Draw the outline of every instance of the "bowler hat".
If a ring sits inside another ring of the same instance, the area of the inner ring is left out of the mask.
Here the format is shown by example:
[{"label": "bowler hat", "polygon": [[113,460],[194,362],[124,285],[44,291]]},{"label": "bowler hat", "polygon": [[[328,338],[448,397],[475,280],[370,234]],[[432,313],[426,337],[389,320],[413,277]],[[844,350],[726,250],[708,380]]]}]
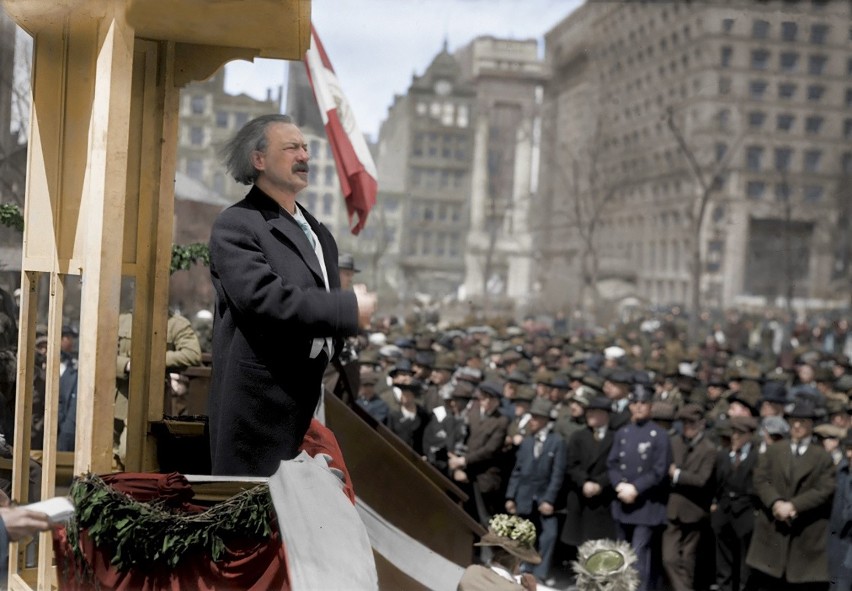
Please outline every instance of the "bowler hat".
[{"label": "bowler hat", "polygon": [[787,393],[787,388],[783,382],[773,380],[764,383],[761,389],[761,400],[772,403],[785,404],[788,402]]},{"label": "bowler hat", "polygon": [[632,373],[626,370],[617,369],[619,370],[612,371],[606,378],[606,380],[614,383],[631,384],[634,382],[634,377]]},{"label": "bowler hat", "polygon": [[452,392],[452,398],[472,399],[474,397],[475,387],[471,382],[463,381],[457,381]]},{"label": "bowler hat", "polygon": [[413,392],[417,394],[421,393],[423,389],[423,384],[420,380],[412,379],[411,381],[403,383],[398,384],[394,385],[401,390],[408,390]]},{"label": "bowler hat", "polygon": [[494,382],[487,381],[481,383],[477,386],[480,391],[486,395],[498,398],[502,398],[502,385],[498,383]]},{"label": "bowler hat", "polygon": [[797,399],[794,403],[785,413],[788,418],[795,419],[816,419],[819,415],[816,406],[808,400],[804,399]]},{"label": "bowler hat", "polygon": [[651,409],[651,418],[655,421],[673,421],[676,416],[675,406],[670,403],[662,401],[657,401],[652,404]]},{"label": "bowler hat", "polygon": [[704,418],[703,409],[698,404],[692,403],[688,403],[681,407],[676,414],[676,418],[681,421],[696,422]]},{"label": "bowler hat", "polygon": [[350,270],[356,273],[361,271],[355,265],[354,258],[352,254],[348,253],[340,253],[338,259],[338,268],[342,270]]},{"label": "bowler hat", "polygon": [[586,373],[581,379],[581,383],[594,389],[599,391],[603,388],[604,380],[599,375],[592,373]]},{"label": "bowler hat", "polygon": [[609,399],[602,395],[597,395],[592,398],[588,402],[586,406],[586,410],[603,410],[611,413],[612,407],[612,403]]},{"label": "bowler hat", "polygon": [[515,384],[529,384],[529,377],[522,372],[516,370],[513,371],[507,376],[506,381],[511,382]]},{"label": "bowler hat", "polygon": [[551,402],[545,398],[537,397],[533,401],[528,412],[532,415],[546,417],[550,418],[553,407]]},{"label": "bowler hat", "polygon": [[395,366],[389,371],[389,375],[392,377],[400,373],[413,373],[412,366],[410,360],[403,358],[398,360]]},{"label": "bowler hat", "polygon": [[514,396],[514,402],[530,402],[536,398],[536,394],[534,388],[526,384],[519,384],[517,388],[516,392]]},{"label": "bowler hat", "polygon": [[61,336],[67,336],[78,337],[78,331],[70,325],[63,325],[61,331]]},{"label": "bowler hat", "polygon": [[729,403],[737,402],[748,408],[752,415],[756,416],[758,413],[758,409],[757,405],[758,401],[758,397],[749,392],[743,391],[734,391],[729,394],[727,398]]},{"label": "bowler hat", "polygon": [[756,418],[750,417],[735,416],[730,418],[728,421],[732,430],[741,433],[749,433],[753,432],[757,429],[758,425]]}]

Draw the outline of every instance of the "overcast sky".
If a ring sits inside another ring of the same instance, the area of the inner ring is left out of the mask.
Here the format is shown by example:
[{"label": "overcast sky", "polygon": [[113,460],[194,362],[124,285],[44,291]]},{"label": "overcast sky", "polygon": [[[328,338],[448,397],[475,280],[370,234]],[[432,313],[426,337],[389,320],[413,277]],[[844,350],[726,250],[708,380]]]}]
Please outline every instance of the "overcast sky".
[{"label": "overcast sky", "polygon": [[[312,20],[353,109],[362,131],[376,140],[380,123],[386,116],[395,94],[405,94],[414,74],[421,75],[441,49],[445,39],[451,52],[478,36],[489,35],[501,38],[522,39],[534,38],[539,40],[539,51],[543,56],[543,35],[583,2],[581,0],[312,0]],[[232,62],[226,66],[226,91],[233,93],[244,92],[261,99],[266,98],[268,88],[286,84],[287,62],[279,60],[255,60],[254,64],[243,61]]]}]

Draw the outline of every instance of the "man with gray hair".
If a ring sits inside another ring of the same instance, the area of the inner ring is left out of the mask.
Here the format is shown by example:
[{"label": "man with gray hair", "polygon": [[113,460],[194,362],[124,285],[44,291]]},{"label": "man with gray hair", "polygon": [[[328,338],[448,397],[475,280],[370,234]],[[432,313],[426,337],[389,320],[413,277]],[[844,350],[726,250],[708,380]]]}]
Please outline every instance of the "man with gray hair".
[{"label": "man with gray hair", "polygon": [[352,335],[368,324],[375,307],[375,297],[359,285],[352,291],[340,291],[337,244],[329,231],[296,201],[298,193],[307,187],[310,156],[303,135],[289,116],[275,114],[258,117],[246,124],[224,148],[223,156],[228,170],[238,183],[253,185],[244,199],[220,213],[212,229],[210,243],[210,272],[215,291],[212,379],[208,410],[213,474],[267,476],[275,472],[280,461],[295,457],[320,399],[322,375],[329,361],[340,351],[341,337]]}]

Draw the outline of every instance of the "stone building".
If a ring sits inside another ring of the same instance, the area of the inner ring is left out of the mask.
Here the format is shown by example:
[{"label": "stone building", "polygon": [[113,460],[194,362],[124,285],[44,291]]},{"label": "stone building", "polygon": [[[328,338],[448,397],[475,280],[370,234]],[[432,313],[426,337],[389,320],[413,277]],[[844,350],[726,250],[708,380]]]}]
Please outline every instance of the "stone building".
[{"label": "stone building", "polygon": [[541,258],[538,270],[544,300],[552,307],[589,298],[593,286],[609,286],[601,295],[632,295],[656,304],[689,303],[691,295],[691,253],[697,239],[700,250],[700,287],[703,305],[726,307],[751,302],[775,304],[792,293],[800,304],[829,305],[838,297],[839,270],[848,269],[848,246],[837,245],[849,232],[849,176],[852,171],[852,60],[849,3],[820,1],[786,2],[588,2],[546,33],[546,60],[553,74],[544,94],[539,216],[534,222]]},{"label": "stone building", "polygon": [[382,192],[401,196],[401,223],[397,228],[399,243],[399,295],[403,298],[423,294],[438,298],[453,298],[464,281],[465,271],[464,257],[469,226],[469,200],[471,188],[471,165],[474,149],[473,123],[475,116],[476,91],[472,84],[463,78],[458,60],[448,51],[446,45],[421,76],[414,76],[407,94],[396,97],[380,130],[377,157],[378,176]]},{"label": "stone building", "polygon": [[455,53],[465,79],[475,87],[476,95],[475,119],[470,123],[474,128],[473,169],[470,202],[470,223],[465,254],[465,296],[476,301],[488,294],[488,304],[504,302],[526,309],[533,303],[531,297],[535,292],[532,271],[535,256],[531,229],[528,222],[530,209],[536,206],[537,163],[539,155],[541,90],[547,76],[543,61],[538,57],[538,41],[501,39],[487,36],[477,38]]},{"label": "stone building", "polygon": [[260,115],[280,112],[281,94],[280,86],[276,97],[270,89],[266,100],[258,100],[245,94],[233,95],[226,93],[224,87],[225,69],[221,68],[207,81],[189,83],[181,92],[177,170],[202,183],[231,202],[235,202],[245,196],[247,188],[228,177],[218,153],[226,141],[248,121]]}]

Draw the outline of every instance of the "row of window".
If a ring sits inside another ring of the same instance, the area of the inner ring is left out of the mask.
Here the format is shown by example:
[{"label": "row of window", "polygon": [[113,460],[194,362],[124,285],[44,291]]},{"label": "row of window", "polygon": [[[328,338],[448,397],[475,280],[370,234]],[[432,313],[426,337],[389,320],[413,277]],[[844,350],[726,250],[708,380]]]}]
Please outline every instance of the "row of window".
[{"label": "row of window", "polygon": [[[778,131],[789,132],[793,130],[797,117],[789,113],[777,113],[775,119],[776,123],[774,128]],[[816,115],[811,115],[804,118],[804,130],[806,134],[818,134],[823,129],[824,117]],[[764,112],[760,111],[752,111],[748,113],[748,126],[754,130],[762,130],[768,118]],[[730,110],[724,109],[717,114],[720,129],[725,129],[728,125],[730,117]],[[852,118],[845,118],[843,124],[843,137],[846,139],[852,139]]]},{"label": "row of window", "polygon": [[416,112],[418,116],[427,117],[440,121],[442,125],[449,126],[454,126],[462,128],[467,128],[469,124],[470,111],[468,105],[454,103],[449,101],[445,102],[434,101],[430,103],[423,101],[419,101],[416,105]]},{"label": "row of window", "polygon": [[409,211],[409,219],[413,222],[430,222],[434,221],[445,222],[457,222],[461,221],[462,206],[457,204],[447,203],[417,203],[415,202],[411,204]]},{"label": "row of window", "polygon": [[[304,197],[305,202],[305,206],[309,211],[326,216],[331,216],[334,212],[334,202],[335,198],[332,193],[323,193],[321,200],[316,192],[312,191],[308,191]],[[318,209],[318,205],[322,206]]]},{"label": "row of window", "polygon": [[466,160],[468,157],[468,139],[466,135],[446,133],[445,134],[419,132],[415,134],[412,149],[412,155],[418,157],[425,156],[434,157],[450,158],[458,160]]},{"label": "row of window", "polygon": [[[764,155],[770,151],[762,146],[747,146],[745,152],[745,165],[747,170],[757,172],[762,171],[764,167]],[[819,173],[823,160],[823,151],[819,149],[808,149],[802,151],[802,172],[809,173]],[[781,171],[789,171],[794,152],[792,148],[784,146],[774,148],[773,152],[774,156],[773,166],[774,170]]]},{"label": "row of window", "polygon": [[[801,54],[795,51],[783,51],[778,53],[778,67],[782,72],[793,73],[798,71]],[[769,70],[771,63],[771,51],[761,48],[750,50],[750,65],[753,70]],[[829,58],[823,54],[809,54],[807,60],[807,74],[812,75],[824,75]],[[730,46],[721,46],[720,51],[720,64],[722,68],[732,67],[734,55],[734,48]],[[852,58],[847,63],[847,69],[852,68]]]},{"label": "row of window", "polygon": [[[802,33],[805,27],[800,27],[799,23],[792,21],[784,21],[780,23],[779,33],[779,37],[782,41],[789,42],[804,40],[804,37],[800,40],[800,28]],[[824,23],[811,23],[809,30],[809,34],[807,38],[810,43],[821,45],[827,42],[830,29],[829,25]],[[751,34],[752,38],[759,39],[769,39],[772,34],[772,27],[770,22],[762,19],[756,19],[752,21]],[[735,22],[735,18],[725,18],[722,22],[722,31],[727,34],[732,33]]]},{"label": "row of window", "polygon": [[[818,134],[823,130],[825,119],[822,115],[809,115],[804,118],[804,133],[809,135]],[[767,113],[763,111],[750,111],[747,115],[748,127],[753,130],[763,130],[768,119]],[[774,128],[778,131],[790,132],[796,121],[796,116],[789,113],[777,113],[775,119],[776,123]],[[845,138],[852,138],[852,119],[844,119],[843,133]]]},{"label": "row of window", "polygon": [[[785,202],[790,200],[794,195],[795,188],[788,183],[779,183],[771,184],[761,180],[754,180],[746,182],[746,196],[750,199],[755,200],[759,200],[767,197],[771,189],[775,199],[780,202]],[[825,191],[823,186],[816,184],[805,184],[800,187],[802,201],[806,203],[818,203],[823,199]]]},{"label": "row of window", "polygon": [[461,243],[461,239],[459,235],[455,233],[451,233],[424,231],[413,231],[408,239],[406,249],[406,254],[410,256],[432,256],[453,258],[457,258],[461,253],[460,247]]},{"label": "row of window", "polygon": [[[768,97],[768,92],[771,84],[765,80],[755,79],[748,82],[748,97],[753,100],[762,100]],[[791,101],[796,98],[799,85],[793,82],[778,82],[777,87],[777,97],[782,100]],[[812,102],[818,102],[822,100],[826,90],[826,86],[821,84],[810,84],[804,86],[806,100]],[[720,76],[718,82],[718,91],[721,96],[730,95],[732,88],[731,78],[726,76]],[[852,88],[846,88],[844,104],[847,108],[852,107]]]},{"label": "row of window", "polygon": [[465,187],[465,172],[461,170],[440,169],[432,168],[412,168],[411,184],[414,188],[446,188],[459,189]]},{"label": "row of window", "polygon": [[309,184],[315,186],[320,185],[331,186],[337,183],[337,174],[335,164],[329,164],[324,166],[313,165],[309,165]]}]

